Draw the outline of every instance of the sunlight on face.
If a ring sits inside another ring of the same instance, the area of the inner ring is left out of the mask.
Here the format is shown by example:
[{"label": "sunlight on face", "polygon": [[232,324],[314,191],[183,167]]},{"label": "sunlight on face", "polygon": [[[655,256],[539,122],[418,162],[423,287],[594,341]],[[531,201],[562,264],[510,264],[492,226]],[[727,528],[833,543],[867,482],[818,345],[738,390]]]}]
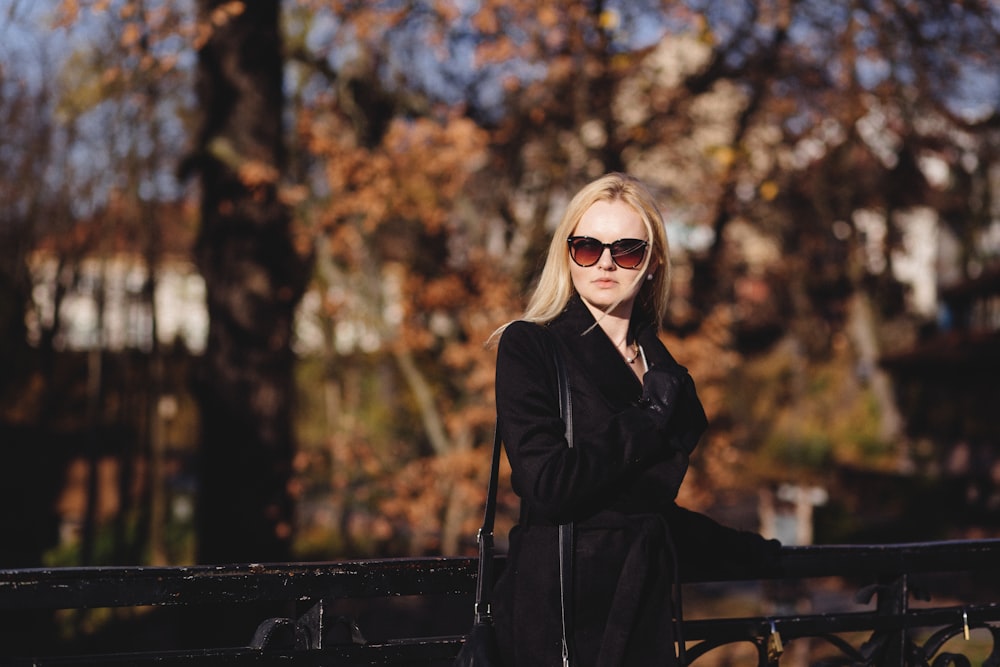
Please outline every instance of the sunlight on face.
[{"label": "sunlight on face", "polygon": [[[646,275],[638,269],[623,269],[612,261],[610,250],[605,249],[596,264],[584,268],[570,260],[570,273],[575,289],[596,317],[600,318],[614,304],[618,304],[609,314],[627,319],[631,314],[635,298]],[[632,207],[622,201],[598,201],[588,208],[573,232],[573,236],[588,236],[604,243],[610,243],[623,238],[649,240],[642,218]]]}]

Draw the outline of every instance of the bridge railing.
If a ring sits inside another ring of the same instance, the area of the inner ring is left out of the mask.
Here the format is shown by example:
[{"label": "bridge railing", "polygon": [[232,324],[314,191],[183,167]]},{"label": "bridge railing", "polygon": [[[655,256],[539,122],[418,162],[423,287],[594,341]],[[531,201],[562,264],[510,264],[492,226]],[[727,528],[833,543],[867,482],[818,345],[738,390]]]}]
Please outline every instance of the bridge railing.
[{"label": "bridge railing", "polygon": [[[475,584],[476,562],[467,558],[417,558],[314,563],[173,567],[109,567],[0,570],[0,665],[249,665],[272,664],[350,666],[373,665],[450,665],[471,622],[471,599]],[[1000,539],[881,545],[843,545],[783,548],[779,572],[762,573],[754,579],[703,578],[685,581],[685,586],[758,585],[760,590],[792,584],[802,592],[830,577],[854,587],[851,604],[842,609],[802,612],[775,606],[772,613],[685,618],[688,661],[708,666],[721,651],[744,644],[757,665],[792,664],[791,647],[806,642],[827,648],[811,665],[892,665],[963,666],[979,659],[985,667],[1000,667]],[[160,636],[146,647],[128,627],[100,643],[53,644],[50,634],[33,645],[27,627],[60,612],[78,620],[83,610],[141,610],[143,633]],[[171,645],[154,611],[172,609],[174,617],[197,619],[203,637],[219,635],[225,621],[240,621],[239,638],[220,645]],[[964,655],[948,640],[968,638],[975,631],[979,656]],[[413,612],[406,618],[382,605],[399,602]],[[923,600],[924,581],[936,589],[935,599]]]}]

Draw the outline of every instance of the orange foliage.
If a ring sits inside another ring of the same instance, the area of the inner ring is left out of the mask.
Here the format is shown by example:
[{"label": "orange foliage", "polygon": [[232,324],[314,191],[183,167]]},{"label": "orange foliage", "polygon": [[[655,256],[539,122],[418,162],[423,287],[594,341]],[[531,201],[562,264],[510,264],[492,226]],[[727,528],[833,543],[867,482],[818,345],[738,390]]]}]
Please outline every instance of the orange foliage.
[{"label": "orange foliage", "polygon": [[242,14],[246,10],[245,3],[241,0],[232,0],[216,7],[212,12],[210,18],[211,23],[217,27],[223,26],[234,18]]},{"label": "orange foliage", "polygon": [[734,435],[729,429],[719,426],[726,420],[718,419],[728,414],[727,397],[729,376],[741,361],[741,355],[733,348],[732,319],[728,305],[719,305],[707,316],[698,332],[683,338],[667,334],[663,336],[664,342],[678,361],[687,367],[696,383],[698,394],[706,413],[710,427],[691,458],[691,468],[679,494],[679,503],[695,509],[705,508],[713,501],[718,489],[732,489],[741,487],[740,475],[746,465],[741,451],[733,445]]},{"label": "orange foliage", "polygon": [[[693,26],[684,49],[705,48],[704,59],[668,50],[644,60],[645,53],[606,50],[601,38],[621,27],[618,14],[578,0],[481,0],[469,21],[478,34],[476,53],[478,66],[517,60],[546,67],[542,78],[525,79],[517,68],[507,69],[502,84],[511,105],[498,127],[481,128],[460,105],[448,110],[428,98],[408,105],[409,90],[381,90],[371,77],[345,81],[347,66],[329,75],[329,88],[296,110],[296,143],[322,171],[323,187],[282,186],[282,199],[302,211],[294,231],[297,248],[318,250],[343,282],[324,292],[322,311],[332,319],[361,321],[379,330],[380,354],[408,352],[430,387],[450,450],[433,458],[410,447],[393,462],[377,457],[362,427],[332,436],[334,493],[358,495],[381,512],[366,525],[384,538],[412,526],[422,550],[442,545],[455,502],[466,508],[457,525],[471,535],[479,516],[493,415],[493,353],[482,346],[495,327],[518,315],[529,257],[502,264],[504,250],[487,249],[487,226],[494,224],[510,253],[536,254],[550,204],[617,158],[654,176],[662,192],[676,192],[677,215],[693,225],[740,218],[762,227],[790,213],[778,207],[800,173],[776,174],[785,148],[767,138],[791,113],[809,117],[825,137],[836,122],[852,128],[869,103],[834,86],[810,93],[816,82],[788,83],[784,95],[762,84],[771,73],[750,71],[751,78],[721,65],[708,69],[718,40],[707,20],[675,5],[668,10]],[[697,330],[684,337],[664,336],[676,357],[690,368],[712,425],[696,454],[681,499],[696,508],[710,503],[713,489],[738,487],[747,464],[745,425],[728,423],[727,380],[741,360],[733,340],[733,312],[728,304],[706,305]],[[245,1],[223,2],[206,18],[178,14],[177,3],[133,0],[59,0],[55,23],[69,27],[86,11],[107,13],[117,6],[119,62],[103,66],[103,90],[143,91],[138,82],[177,76],[178,44],[200,48],[215,30],[246,10]],[[296,8],[329,14],[342,29],[326,49],[342,47],[382,66],[394,29],[404,24],[411,4],[330,0],[296,0]],[[95,221],[43,241],[64,250],[97,244],[134,245],[134,232],[123,227],[111,235]],[[454,0],[423,3],[430,27],[423,43],[445,52],[445,27],[463,17]],[[280,177],[269,164],[248,163],[240,173],[248,185],[273,184]],[[394,99],[366,108],[347,96],[352,83]],[[593,122],[614,130],[597,149],[580,140],[582,127]],[[802,64],[779,62],[795,46],[787,41],[773,54],[782,76],[795,77]],[[521,215],[505,210],[518,198],[532,199],[538,213]],[[790,18],[762,13],[762,26],[785,26]],[[122,202],[112,195],[106,219],[124,215]],[[358,126],[377,120],[385,122],[372,137]],[[330,67],[329,53],[317,53],[314,61]],[[356,475],[374,480],[358,492]],[[747,98],[756,88],[768,92],[757,99]],[[901,116],[923,117],[918,106]],[[837,67],[847,78],[855,67]],[[630,122],[621,108],[639,114]],[[519,247],[506,238],[520,234]]]},{"label": "orange foliage", "polygon": [[[419,459],[408,464],[393,480],[392,493],[378,506],[384,516],[399,526],[420,536],[420,546],[425,552],[441,553],[442,517],[449,511],[449,506],[461,508],[458,519],[452,528],[462,535],[458,553],[471,554],[475,548],[474,537],[481,524],[490,467],[489,448],[476,448],[456,451],[443,456]],[[501,502],[509,507],[513,496],[507,489],[509,485],[510,469],[506,459],[502,457],[500,470]],[[512,523],[501,515],[496,531],[502,534]]]},{"label": "orange foliage", "polygon": [[[460,262],[434,239],[460,239],[465,226],[475,227],[476,221],[456,218],[457,200],[465,194],[467,179],[486,163],[488,133],[460,113],[446,113],[435,117],[393,118],[376,146],[364,147],[348,117],[334,107],[313,109],[303,114],[297,127],[303,145],[322,162],[331,197],[316,208],[310,234],[325,233],[331,242],[325,248],[342,272],[370,285],[380,280],[391,281],[397,291],[390,299],[399,319],[380,323],[387,349],[405,349],[407,354],[416,355],[424,376],[432,386],[434,406],[448,439],[450,451],[433,456],[409,454],[400,460],[384,464],[366,485],[365,495],[377,504],[381,530],[406,543],[405,549],[414,554],[456,548],[462,537],[474,536],[481,510],[489,464],[486,439],[491,436],[494,417],[492,394],[494,354],[482,346],[493,328],[513,315],[509,281],[498,275],[477,248],[462,247]],[[330,310],[340,319],[357,317],[356,293]],[[364,449],[362,427],[351,448]],[[334,467],[350,471],[353,462],[337,460]],[[375,518],[356,525],[373,529]]]}]

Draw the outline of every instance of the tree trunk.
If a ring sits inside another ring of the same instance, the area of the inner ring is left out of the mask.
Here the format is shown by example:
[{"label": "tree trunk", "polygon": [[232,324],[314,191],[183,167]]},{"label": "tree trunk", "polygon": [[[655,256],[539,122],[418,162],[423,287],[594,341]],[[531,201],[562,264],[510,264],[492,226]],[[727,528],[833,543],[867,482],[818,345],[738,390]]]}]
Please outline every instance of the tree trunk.
[{"label": "tree trunk", "polygon": [[201,225],[195,254],[206,285],[210,325],[204,360],[196,377],[201,423],[201,459],[198,510],[198,560],[203,563],[286,560],[290,557],[293,505],[287,489],[294,447],[292,427],[293,356],[291,346],[293,316],[308,274],[308,262],[296,253],[290,240],[290,213],[278,196],[278,177],[284,167],[282,68],[278,0],[255,0],[238,7],[223,0],[198,0],[199,21],[212,30],[199,52],[198,95],[203,115],[194,167],[199,170],[202,188]]},{"label": "tree trunk", "polygon": [[880,437],[884,442],[897,443],[903,432],[903,421],[898,408],[890,374],[879,366],[880,351],[877,334],[875,316],[870,299],[866,293],[859,290],[854,295],[848,307],[848,316],[847,329],[857,351],[859,368],[870,385],[872,393],[879,407],[880,423]]}]

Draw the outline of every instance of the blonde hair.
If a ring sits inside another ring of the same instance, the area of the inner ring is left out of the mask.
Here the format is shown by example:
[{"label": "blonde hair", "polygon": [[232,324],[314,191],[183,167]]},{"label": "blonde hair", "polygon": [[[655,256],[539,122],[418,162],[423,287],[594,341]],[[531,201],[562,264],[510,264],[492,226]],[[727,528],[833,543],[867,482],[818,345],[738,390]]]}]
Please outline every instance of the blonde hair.
[{"label": "blonde hair", "polygon": [[[573,197],[552,237],[544,267],[521,320],[544,324],[552,321],[564,310],[574,292],[569,265],[570,261],[566,239],[573,233],[586,211],[597,201],[615,202],[621,201],[633,208],[640,216],[648,234],[650,249],[636,275],[636,282],[642,282],[634,306],[644,309],[659,329],[666,314],[671,275],[671,267],[668,241],[662,216],[651,193],[639,179],[625,173],[611,172],[585,186]],[[651,281],[646,279],[646,273],[654,260],[658,265]],[[497,328],[488,341],[493,342],[510,323]]]}]

